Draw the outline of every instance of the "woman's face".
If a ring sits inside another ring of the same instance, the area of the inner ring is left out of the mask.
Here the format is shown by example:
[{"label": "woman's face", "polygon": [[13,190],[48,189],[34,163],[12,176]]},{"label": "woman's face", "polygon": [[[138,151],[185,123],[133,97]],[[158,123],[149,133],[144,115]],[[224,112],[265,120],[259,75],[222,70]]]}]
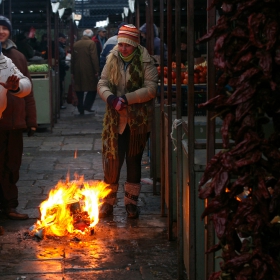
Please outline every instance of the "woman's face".
[{"label": "woman's face", "polygon": [[136,47],[133,46],[129,44],[123,43],[118,43],[118,49],[120,53],[121,53],[123,57],[126,57],[133,53],[136,48]]},{"label": "woman's face", "polygon": [[0,42],[2,43],[6,41],[9,37],[10,36],[10,32],[8,28],[6,26],[0,25]]}]

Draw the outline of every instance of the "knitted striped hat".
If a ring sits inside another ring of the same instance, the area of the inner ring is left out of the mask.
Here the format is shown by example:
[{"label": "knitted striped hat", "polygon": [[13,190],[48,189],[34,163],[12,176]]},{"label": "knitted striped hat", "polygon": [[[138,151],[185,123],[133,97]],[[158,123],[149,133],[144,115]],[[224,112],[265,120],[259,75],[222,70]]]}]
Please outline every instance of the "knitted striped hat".
[{"label": "knitted striped hat", "polygon": [[140,38],[139,36],[140,32],[139,31],[134,25],[130,24],[126,25],[121,26],[118,33],[118,43],[124,43],[132,45],[132,46],[136,47],[138,46],[140,42]]}]

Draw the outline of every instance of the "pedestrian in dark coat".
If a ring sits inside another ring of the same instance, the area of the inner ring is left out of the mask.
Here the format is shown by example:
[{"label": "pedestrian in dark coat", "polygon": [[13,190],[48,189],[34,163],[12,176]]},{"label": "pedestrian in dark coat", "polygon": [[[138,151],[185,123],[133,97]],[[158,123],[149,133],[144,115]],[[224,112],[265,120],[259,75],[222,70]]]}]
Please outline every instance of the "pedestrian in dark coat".
[{"label": "pedestrian in dark coat", "polygon": [[[32,136],[37,127],[35,99],[31,90],[30,94],[23,98],[19,98],[11,94],[7,94],[7,106],[0,120],[0,206],[3,213],[7,215],[8,218],[20,220],[27,219],[29,215],[18,213],[16,209],[18,205],[18,192],[17,183],[19,179],[19,173],[23,150],[23,130],[27,130],[28,136]],[[23,54],[16,50],[16,46],[9,38],[12,27],[9,19],[3,16],[0,16],[0,41],[2,44],[2,50],[4,55],[11,59],[24,76],[28,77],[31,80],[27,65],[27,61]]]},{"label": "pedestrian in dark coat", "polygon": [[102,27],[99,27],[97,31],[97,35],[93,36],[92,39],[96,44],[97,48],[98,58],[100,62],[100,55],[104,47],[105,42],[106,44],[107,39],[106,35],[107,33],[106,29]]},{"label": "pedestrian in dark coat", "polygon": [[[81,115],[83,115],[85,110],[89,112],[94,112],[91,108],[95,100],[97,91],[97,87],[99,71],[99,61],[97,52],[97,48],[95,42],[91,40],[93,35],[93,31],[87,28],[83,33],[83,37],[73,45],[73,49],[71,57],[71,73],[74,80],[76,94],[78,99],[78,110]],[[87,92],[86,96],[84,101],[84,93]]]}]

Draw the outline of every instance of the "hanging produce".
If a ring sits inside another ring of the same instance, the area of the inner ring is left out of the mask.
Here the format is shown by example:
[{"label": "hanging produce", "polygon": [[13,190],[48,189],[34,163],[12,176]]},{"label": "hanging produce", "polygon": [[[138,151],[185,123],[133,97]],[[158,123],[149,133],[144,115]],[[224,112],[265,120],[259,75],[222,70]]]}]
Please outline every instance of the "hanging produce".
[{"label": "hanging produce", "polygon": [[215,38],[214,61],[218,75],[217,79],[216,96],[199,106],[214,112],[223,122],[221,131],[223,143],[223,149],[214,156],[208,163],[199,184],[199,198],[204,199],[209,199],[202,218],[207,216],[212,219],[219,242],[207,251],[221,253],[220,271],[213,273],[209,279],[268,280],[280,279],[280,123],[280,0],[214,0],[210,8],[221,7],[221,14],[216,25],[209,29],[208,33],[198,40],[198,44]]}]

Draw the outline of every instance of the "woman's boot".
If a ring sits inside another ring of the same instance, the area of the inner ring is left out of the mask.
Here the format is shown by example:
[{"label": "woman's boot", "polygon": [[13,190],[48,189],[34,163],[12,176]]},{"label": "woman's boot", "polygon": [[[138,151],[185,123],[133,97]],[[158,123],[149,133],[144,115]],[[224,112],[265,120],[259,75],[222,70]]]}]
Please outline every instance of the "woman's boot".
[{"label": "woman's boot", "polygon": [[111,192],[104,198],[103,199],[103,203],[100,208],[99,211],[99,218],[102,218],[107,217],[113,214],[113,206],[116,202],[117,193],[119,184],[109,184],[111,185],[107,186],[107,189],[111,189]]},{"label": "woman's boot", "polygon": [[139,217],[139,210],[137,206],[137,203],[141,188],[141,184],[139,182],[138,184],[134,183],[130,183],[126,182],[124,186],[125,186],[125,196],[124,201],[127,213],[127,217],[130,218],[135,219]]}]

